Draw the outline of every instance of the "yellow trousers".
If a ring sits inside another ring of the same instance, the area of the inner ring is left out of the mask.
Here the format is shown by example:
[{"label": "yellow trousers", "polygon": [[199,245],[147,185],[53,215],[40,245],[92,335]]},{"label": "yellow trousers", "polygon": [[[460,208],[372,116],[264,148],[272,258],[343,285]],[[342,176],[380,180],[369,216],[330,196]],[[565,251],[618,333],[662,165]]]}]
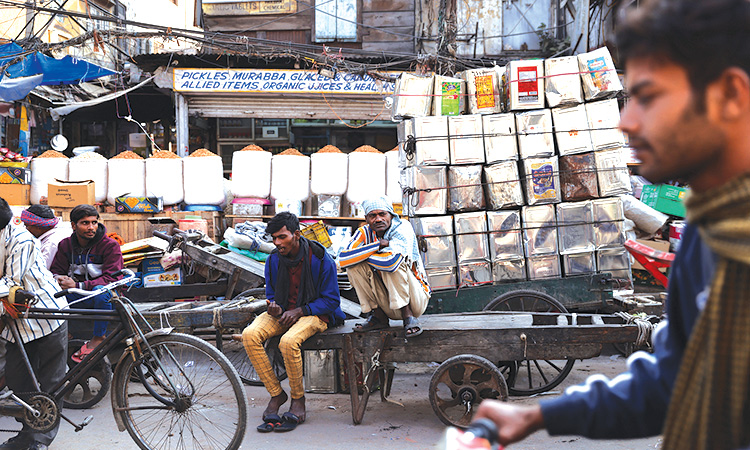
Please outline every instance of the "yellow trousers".
[{"label": "yellow trousers", "polygon": [[264,342],[273,336],[282,335],[279,345],[279,349],[282,354],[290,385],[291,396],[294,400],[304,397],[303,366],[301,347],[304,341],[319,332],[326,330],[327,324],[317,316],[306,316],[302,317],[290,327],[285,327],[279,323],[278,319],[264,312],[243,330],[242,337],[243,345],[249,358],[262,382],[271,396],[276,396],[281,394],[283,390],[278,379],[273,371],[271,363],[263,347]]}]

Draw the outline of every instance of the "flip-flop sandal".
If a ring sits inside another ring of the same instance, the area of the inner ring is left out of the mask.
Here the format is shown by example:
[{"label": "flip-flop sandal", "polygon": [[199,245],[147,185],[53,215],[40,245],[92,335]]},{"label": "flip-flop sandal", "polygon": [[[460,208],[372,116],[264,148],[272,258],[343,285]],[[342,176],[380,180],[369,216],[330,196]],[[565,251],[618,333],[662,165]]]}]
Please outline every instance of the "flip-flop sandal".
[{"label": "flip-flop sandal", "polygon": [[265,433],[274,431],[274,429],[282,424],[282,418],[277,415],[279,414],[269,414],[263,418],[264,423],[260,425],[256,428],[258,432]]},{"label": "flip-flop sandal", "polygon": [[88,343],[90,341],[86,341],[82,347],[71,356],[71,360],[77,363],[81,363],[84,358],[88,355],[94,351],[94,348],[89,348]]},{"label": "flip-flop sandal", "polygon": [[382,329],[388,328],[389,324],[386,322],[384,322],[379,319],[373,314],[363,323],[356,324],[352,331],[361,333],[364,332]]},{"label": "flip-flop sandal", "polygon": [[287,412],[282,415],[282,421],[281,425],[275,427],[274,430],[276,432],[286,432],[294,430],[300,424],[304,423],[303,418],[302,420],[296,415],[290,412]]},{"label": "flip-flop sandal", "polygon": [[[412,316],[404,319],[404,332],[405,338],[412,338],[418,336],[422,334],[423,330],[417,318]],[[408,330],[415,330],[411,332]]]}]

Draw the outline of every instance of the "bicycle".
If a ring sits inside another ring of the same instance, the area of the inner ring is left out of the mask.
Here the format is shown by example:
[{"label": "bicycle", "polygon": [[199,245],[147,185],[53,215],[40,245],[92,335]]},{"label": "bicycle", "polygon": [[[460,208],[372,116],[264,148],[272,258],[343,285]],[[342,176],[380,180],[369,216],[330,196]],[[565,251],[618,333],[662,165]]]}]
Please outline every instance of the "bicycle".
[{"label": "bicycle", "polygon": [[[16,322],[4,314],[0,320],[10,329],[15,341],[7,344],[19,346],[36,391],[28,393],[15,393],[7,389],[0,393],[0,415],[16,417],[33,429],[43,432],[53,429],[63,419],[80,431],[94,419],[89,415],[78,425],[61,413],[62,400],[116,347],[124,347],[111,381],[111,399],[115,421],[120,432],[127,431],[141,450],[150,450],[194,448],[224,450],[237,450],[244,437],[247,419],[247,405],[244,388],[237,372],[224,355],[208,343],[194,336],[172,332],[171,328],[153,329],[130,300],[118,294],[117,288],[131,283],[136,276],[131,270],[122,269],[123,279],[108,284],[102,288],[111,295],[112,311],[73,309],[33,308],[33,300],[23,316],[30,319],[101,320],[116,323],[115,327],[95,349],[78,364],[70,368],[63,380],[46,393],[41,390],[21,341]],[[83,295],[80,301],[102,294],[102,290],[67,289],[54,294],[58,298],[70,293]]]}]

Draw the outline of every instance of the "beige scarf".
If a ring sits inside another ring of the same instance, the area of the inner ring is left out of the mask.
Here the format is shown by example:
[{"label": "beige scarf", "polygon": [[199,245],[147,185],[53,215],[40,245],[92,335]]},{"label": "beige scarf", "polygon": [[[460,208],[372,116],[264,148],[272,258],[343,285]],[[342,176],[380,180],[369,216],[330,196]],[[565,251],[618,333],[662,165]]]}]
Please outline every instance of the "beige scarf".
[{"label": "beige scarf", "polygon": [[704,193],[694,193],[686,201],[688,221],[698,226],[702,239],[719,257],[708,301],[694,328],[686,348],[674,388],[665,424],[663,449],[671,450],[702,449],[708,450],[727,449],[733,450],[750,445],[750,174],[746,174],[726,184]]}]

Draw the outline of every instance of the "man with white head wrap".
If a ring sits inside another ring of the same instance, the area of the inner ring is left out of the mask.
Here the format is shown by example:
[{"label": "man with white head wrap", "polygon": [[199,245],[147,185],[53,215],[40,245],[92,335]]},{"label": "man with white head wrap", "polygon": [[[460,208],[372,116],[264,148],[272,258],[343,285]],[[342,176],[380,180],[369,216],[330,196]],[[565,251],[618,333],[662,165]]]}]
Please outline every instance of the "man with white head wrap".
[{"label": "man with white head wrap", "polygon": [[385,328],[389,326],[388,319],[403,320],[405,336],[409,338],[421,334],[422,329],[417,319],[426,309],[431,292],[419,252],[415,233],[408,221],[403,221],[394,213],[391,202],[386,198],[381,197],[363,202],[366,224],[358,229],[349,243],[339,256],[340,267],[347,269],[348,276],[357,293],[363,314],[372,311],[368,320],[353,329],[361,332]]}]

